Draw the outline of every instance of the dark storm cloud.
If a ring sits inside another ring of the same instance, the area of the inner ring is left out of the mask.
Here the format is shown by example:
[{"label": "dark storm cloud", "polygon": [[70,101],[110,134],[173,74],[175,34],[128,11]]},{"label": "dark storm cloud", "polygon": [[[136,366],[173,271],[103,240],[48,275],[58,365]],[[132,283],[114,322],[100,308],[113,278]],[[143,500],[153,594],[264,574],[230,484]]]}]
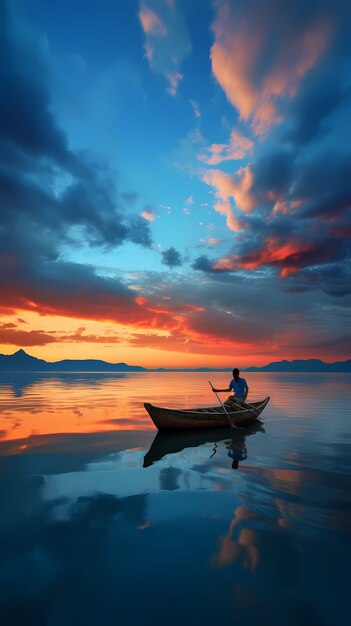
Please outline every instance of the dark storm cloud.
[{"label": "dark storm cloud", "polygon": [[[149,225],[138,216],[128,215],[126,204],[128,197],[119,193],[116,183],[116,175],[105,164],[91,160],[87,155],[77,154],[69,149],[66,135],[59,127],[51,110],[50,71],[45,49],[35,38],[28,35],[19,37],[7,2],[0,0],[0,51],[1,55],[0,76],[0,198],[1,215],[0,248],[3,286],[11,276],[23,284],[27,278],[26,296],[31,299],[36,287],[31,281],[38,280],[40,285],[45,283],[44,275],[50,275],[51,290],[56,283],[58,290],[66,278],[63,273],[68,268],[58,262],[62,244],[82,242],[92,246],[114,247],[130,241],[149,247],[151,243]],[[99,291],[105,292],[106,285],[90,271],[83,276]],[[76,277],[78,289],[84,270],[71,264],[68,284]]]},{"label": "dark storm cloud", "polygon": [[162,258],[162,263],[166,265],[171,268],[182,265],[181,254],[177,251],[176,251],[174,247],[170,247],[168,250],[164,251],[161,252]]}]

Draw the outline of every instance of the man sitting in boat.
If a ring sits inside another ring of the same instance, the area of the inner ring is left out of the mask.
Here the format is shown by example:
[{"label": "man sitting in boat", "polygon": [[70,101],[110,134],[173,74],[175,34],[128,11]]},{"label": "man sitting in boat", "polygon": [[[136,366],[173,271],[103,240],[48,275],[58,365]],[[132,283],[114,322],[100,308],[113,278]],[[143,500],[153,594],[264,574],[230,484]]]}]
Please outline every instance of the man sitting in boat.
[{"label": "man sitting in boat", "polygon": [[217,389],[213,388],[213,392],[228,392],[233,391],[234,395],[230,395],[225,401],[224,404],[230,408],[234,408],[242,403],[245,403],[248,393],[249,388],[246,379],[240,377],[240,373],[238,368],[233,368],[233,379],[229,382],[229,387],[224,389]]}]

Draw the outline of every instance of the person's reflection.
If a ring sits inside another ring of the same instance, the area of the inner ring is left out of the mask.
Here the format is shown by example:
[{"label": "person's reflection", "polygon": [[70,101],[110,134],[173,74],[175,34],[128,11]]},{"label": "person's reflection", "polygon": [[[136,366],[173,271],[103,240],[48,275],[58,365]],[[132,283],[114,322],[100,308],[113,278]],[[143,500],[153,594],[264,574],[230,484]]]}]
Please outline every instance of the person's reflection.
[{"label": "person's reflection", "polygon": [[239,446],[235,440],[233,440],[227,445],[228,451],[228,455],[232,460],[232,469],[238,469],[239,465],[239,461],[244,461],[247,457],[247,449],[245,444],[243,443]]},{"label": "person's reflection", "polygon": [[158,431],[148,451],[144,456],[143,467],[146,468],[158,461],[168,454],[174,454],[180,452],[185,449],[196,447],[212,443],[213,447],[209,458],[212,459],[217,452],[218,446],[225,446],[228,451],[228,455],[232,460],[232,468],[236,470],[239,466],[239,462],[244,461],[247,457],[247,450],[245,442],[246,438],[258,432],[265,432],[262,422],[256,420],[255,422],[242,428],[232,429],[210,429],[202,431],[189,431],[169,432]]}]

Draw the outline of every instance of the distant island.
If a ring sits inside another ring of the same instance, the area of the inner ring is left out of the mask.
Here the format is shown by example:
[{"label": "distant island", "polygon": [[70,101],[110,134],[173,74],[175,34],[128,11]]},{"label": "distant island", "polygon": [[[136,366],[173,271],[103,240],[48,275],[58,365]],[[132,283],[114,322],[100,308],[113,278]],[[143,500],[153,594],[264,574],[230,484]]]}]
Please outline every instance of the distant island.
[{"label": "distant island", "polygon": [[[73,360],[67,359],[54,362],[50,362],[31,356],[21,349],[11,355],[0,354],[0,372],[40,372],[44,373],[71,372],[107,372],[111,373],[118,372],[211,372],[230,372],[230,368],[167,368],[149,369],[136,365],[129,365],[123,362],[117,363],[111,363],[101,360],[90,359],[86,360]],[[261,367],[252,367],[242,368],[242,372],[292,372],[347,373],[351,372],[351,360],[331,363],[327,363],[317,359],[310,359],[306,360],[284,360],[271,363]]]},{"label": "distant island", "polygon": [[306,360],[291,360],[293,361],[284,360],[271,363],[261,367],[250,367],[242,370],[248,372],[298,372],[305,373],[309,372],[322,373],[351,373],[351,359],[344,361],[328,363],[317,359],[308,359]]}]

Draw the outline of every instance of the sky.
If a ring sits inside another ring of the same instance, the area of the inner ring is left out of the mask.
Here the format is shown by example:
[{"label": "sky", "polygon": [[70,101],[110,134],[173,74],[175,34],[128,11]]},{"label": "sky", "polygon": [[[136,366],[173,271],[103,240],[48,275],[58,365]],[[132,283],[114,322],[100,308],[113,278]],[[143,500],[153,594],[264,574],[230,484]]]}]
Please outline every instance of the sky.
[{"label": "sky", "polygon": [[95,358],[149,367],[246,367],[283,359],[319,358],[329,362],[351,358],[350,325],[351,283],[350,259],[351,213],[351,4],[345,0],[69,0],[0,0],[0,353],[11,354],[20,348],[47,360]]}]

